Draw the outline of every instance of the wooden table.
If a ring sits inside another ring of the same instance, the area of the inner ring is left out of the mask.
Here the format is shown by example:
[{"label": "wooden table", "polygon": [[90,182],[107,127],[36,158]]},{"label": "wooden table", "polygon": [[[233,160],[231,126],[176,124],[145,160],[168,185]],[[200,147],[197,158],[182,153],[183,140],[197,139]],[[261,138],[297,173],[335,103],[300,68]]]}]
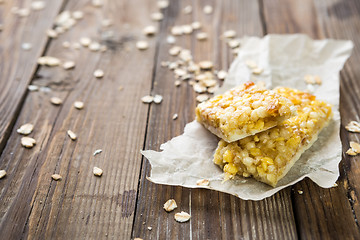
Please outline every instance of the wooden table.
[{"label": "wooden table", "polygon": [[[249,35],[262,36],[269,33],[304,33],[314,38],[350,39],[356,44],[352,56],[341,73],[341,135],[344,152],[348,149],[350,140],[359,140],[359,135],[346,132],[344,126],[351,120],[358,120],[360,84],[360,39],[360,2],[356,0],[223,0],[184,1],[171,0],[170,6],[163,10],[165,20],[153,23],[149,14],[158,11],[155,0],[109,0],[101,7],[93,7],[90,0],[49,0],[44,10],[31,12],[28,17],[20,17],[12,13],[12,7],[30,7],[30,0],[5,0],[0,6],[0,23],[3,29],[0,33],[0,168],[7,170],[7,176],[0,180],[0,239],[128,239],[138,237],[145,239],[347,239],[360,239],[360,233],[357,219],[360,213],[358,198],[359,184],[359,157],[349,157],[344,154],[340,167],[341,175],[336,188],[322,189],[307,179],[262,201],[244,201],[232,196],[214,191],[155,185],[146,180],[151,165],[140,154],[140,149],[159,149],[160,144],[182,133],[185,124],[193,120],[196,94],[187,83],[175,88],[173,73],[160,65],[161,61],[169,60],[167,37],[172,26],[200,21],[210,38],[202,42],[196,40],[195,34],[178,37],[176,44],[192,50],[195,60],[212,60],[218,69],[227,69],[233,59],[233,53],[219,37],[225,30],[234,29],[240,36]],[[52,27],[56,14],[66,10],[81,10],[86,14],[73,28],[54,39],[47,37],[46,30]],[[81,37],[88,37],[100,41],[105,35],[107,40],[101,42],[109,48],[106,52],[92,52],[86,49],[63,48],[63,41],[78,42]],[[38,67],[37,60],[42,54],[76,62],[75,70],[66,71],[60,67]],[[191,221],[183,224],[175,222],[174,213],[167,213],[161,208],[168,198],[174,198],[183,211],[191,212]],[[38,142],[34,148],[26,149],[21,146],[17,128],[28,121],[36,126],[31,136]],[[145,38],[141,29],[152,24],[159,28],[159,32],[149,40],[149,50],[140,51],[135,48],[135,41]],[[162,104],[143,104],[140,99],[147,94],[159,94],[163,96]],[[93,176],[92,169],[96,165],[105,171],[101,178]],[[72,106],[75,100],[85,101],[85,108],[79,111]],[[52,105],[49,99],[54,96],[64,99],[61,106]],[[46,87],[41,91],[29,92],[27,88],[29,84]],[[94,69],[104,69],[103,79],[94,79]],[[207,15],[203,12],[204,5],[213,5],[214,13]],[[79,136],[75,142],[65,133],[69,128]],[[187,15],[181,12],[187,4],[192,6],[193,12]],[[62,175],[62,181],[53,181],[50,176],[56,172]],[[32,43],[32,49],[26,51],[21,48],[23,42]],[[113,26],[102,26],[102,19],[112,19]],[[102,149],[103,153],[93,156],[95,149]],[[178,113],[178,120],[172,120],[173,113]]]}]

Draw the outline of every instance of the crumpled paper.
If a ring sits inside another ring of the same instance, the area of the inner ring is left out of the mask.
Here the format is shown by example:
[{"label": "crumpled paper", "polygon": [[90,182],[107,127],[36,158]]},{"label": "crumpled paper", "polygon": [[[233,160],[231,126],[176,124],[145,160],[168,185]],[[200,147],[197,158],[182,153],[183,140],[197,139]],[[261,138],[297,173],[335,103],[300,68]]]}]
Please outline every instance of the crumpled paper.
[{"label": "crumpled paper", "polygon": [[[237,57],[231,65],[228,75],[223,85],[216,94],[219,94],[231,88],[239,85],[249,80],[265,82],[268,89],[280,86],[292,87],[301,90],[309,90],[303,79],[306,74],[319,76],[322,80],[322,85],[318,86],[312,85],[310,89],[317,98],[332,103],[334,116],[328,127],[321,132],[318,139],[311,148],[307,150],[295,164],[284,178],[280,180],[275,188],[250,178],[239,177],[222,183],[223,173],[221,169],[211,161],[219,140],[199,123],[194,121],[185,126],[184,133],[161,145],[161,152],[149,150],[140,152],[150,161],[152,168],[148,180],[160,184],[181,186],[191,188],[206,188],[231,194],[245,200],[260,200],[270,196],[282,189],[308,177],[321,187],[328,188],[333,187],[339,176],[338,164],[341,160],[342,152],[339,130],[340,125],[339,102],[339,72],[350,55],[354,44],[350,41],[328,40],[312,40],[308,36],[300,34],[293,35],[268,35],[263,38],[253,37],[246,37],[241,40],[242,44]],[[264,69],[263,73],[258,76],[254,76],[245,64],[245,60],[253,60],[260,67]],[[209,186],[197,186],[196,181],[206,179],[210,181]]]}]

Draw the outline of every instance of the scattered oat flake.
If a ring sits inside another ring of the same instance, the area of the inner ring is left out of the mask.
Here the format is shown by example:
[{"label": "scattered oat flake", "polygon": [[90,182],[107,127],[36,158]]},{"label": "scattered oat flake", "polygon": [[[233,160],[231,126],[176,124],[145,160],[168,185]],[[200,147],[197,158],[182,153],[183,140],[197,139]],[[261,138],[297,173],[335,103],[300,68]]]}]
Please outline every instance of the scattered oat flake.
[{"label": "scattered oat flake", "polygon": [[56,97],[52,97],[50,100],[51,103],[55,105],[59,105],[62,104],[62,100],[60,98]]},{"label": "scattered oat flake", "polygon": [[149,45],[147,41],[139,41],[136,43],[136,47],[140,50],[144,50],[148,49]]},{"label": "scattered oat flake", "polygon": [[207,5],[203,8],[203,12],[206,14],[211,14],[213,11],[213,7],[209,5]]},{"label": "scattered oat flake", "polygon": [[195,30],[197,30],[201,28],[201,23],[197,21],[196,21],[192,23],[191,24],[192,28]]},{"label": "scattered oat flake", "polygon": [[353,151],[357,153],[360,153],[360,144],[356,142],[352,141],[350,141],[350,146]]},{"label": "scattered oat flake", "polygon": [[82,46],[87,47],[91,44],[92,40],[91,39],[86,37],[81,37],[79,41]]},{"label": "scattered oat flake", "polygon": [[166,41],[167,39],[167,43],[172,44],[174,44],[176,42],[176,38],[174,36],[171,35],[167,36],[167,37]]},{"label": "scattered oat flake", "polygon": [[104,27],[108,27],[112,25],[113,23],[114,22],[110,19],[104,19],[101,21],[101,25]]},{"label": "scattered oat flake", "polygon": [[91,42],[89,46],[88,47],[90,51],[99,51],[101,47],[100,43],[96,42]]},{"label": "scattered oat flake", "polygon": [[151,19],[155,21],[161,21],[164,17],[162,13],[160,12],[156,12],[151,14]]},{"label": "scattered oat flake", "polygon": [[199,180],[195,183],[199,186],[209,186],[210,183],[209,180],[205,179],[201,179]]},{"label": "scattered oat flake", "polygon": [[302,190],[298,190],[298,192],[301,196],[303,193],[303,191]]},{"label": "scattered oat flake", "polygon": [[147,228],[150,232],[152,229],[152,227],[147,227]]},{"label": "scattered oat flake", "polygon": [[32,44],[30,43],[22,43],[21,47],[22,49],[27,51],[28,50],[32,49]]},{"label": "scattered oat flake", "polygon": [[84,16],[84,12],[80,11],[75,11],[73,12],[72,13],[72,17],[77,20],[79,20],[83,18]]},{"label": "scattered oat flake", "polygon": [[182,28],[182,32],[185,34],[191,34],[193,31],[193,29],[191,25],[183,25]]},{"label": "scattered oat flake", "polygon": [[0,179],[4,178],[6,175],[6,171],[4,170],[0,170]]},{"label": "scattered oat flake", "polygon": [[262,73],[263,71],[263,69],[258,67],[256,69],[255,67],[252,71],[253,74],[258,75]]},{"label": "scattered oat flake", "polygon": [[163,209],[164,207],[165,211],[170,212],[177,208],[177,205],[175,200],[174,199],[170,199],[164,204]]},{"label": "scattered oat flake", "polygon": [[349,148],[346,152],[346,154],[351,156],[355,156],[358,154],[351,149],[353,148]]},{"label": "scattered oat flake", "polygon": [[228,45],[229,47],[234,49],[235,48],[239,47],[240,45],[240,41],[236,39],[232,39],[234,40],[230,40],[228,43]]},{"label": "scattered oat flake", "polygon": [[142,96],[141,101],[144,103],[149,103],[153,102],[154,98],[154,97],[148,95],[143,97]]},{"label": "scattered oat flake", "polygon": [[29,16],[30,12],[30,10],[26,8],[20,8],[22,9],[18,9],[17,14],[21,17],[25,17]]},{"label": "scattered oat flake", "polygon": [[93,74],[94,76],[94,77],[98,78],[102,78],[104,75],[104,74],[103,70],[99,69],[98,69],[96,70],[95,70]]},{"label": "scattered oat flake", "polygon": [[159,104],[162,102],[163,98],[161,95],[155,95],[153,99],[154,103]]},{"label": "scattered oat flake", "polygon": [[28,88],[29,91],[38,91],[39,89],[39,87],[35,85],[29,85]]},{"label": "scattered oat flake", "polygon": [[58,33],[53,29],[48,29],[46,32],[47,36],[51,38],[57,38],[58,37]]},{"label": "scattered oat flake", "polygon": [[118,89],[120,91],[122,91],[124,88],[121,84]]},{"label": "scattered oat flake", "polygon": [[72,44],[72,48],[76,50],[80,49],[81,46],[80,43],[76,42]]},{"label": "scattered oat flake", "polygon": [[209,99],[209,96],[206,94],[201,94],[197,96],[196,99],[198,102],[203,102]]},{"label": "scattered oat flake", "polygon": [[223,70],[220,70],[217,74],[218,79],[223,80],[226,78],[227,74],[227,72]]},{"label": "scattered oat flake", "polygon": [[63,47],[65,48],[69,48],[71,45],[69,41],[64,41],[62,44]]},{"label": "scattered oat flake", "polygon": [[134,238],[134,240],[144,240],[141,238]]},{"label": "scattered oat flake", "polygon": [[63,67],[65,70],[69,70],[74,68],[75,66],[75,62],[73,61],[66,61],[63,63]]},{"label": "scattered oat flake", "polygon": [[181,81],[180,80],[176,80],[174,83],[175,86],[178,87],[181,85]]},{"label": "scattered oat flake", "polygon": [[246,60],[245,63],[249,68],[254,69],[252,68],[257,68],[257,65],[255,61],[251,60]]},{"label": "scattered oat flake", "polygon": [[224,32],[223,35],[225,38],[234,38],[236,36],[236,32],[233,30],[228,30]]},{"label": "scattered oat flake", "polygon": [[81,101],[75,101],[73,105],[74,105],[75,108],[81,110],[79,109],[83,109],[84,105],[85,104]]},{"label": "scattered oat flake", "polygon": [[96,155],[101,153],[102,151],[102,149],[98,149],[94,151],[93,156],[97,156]]},{"label": "scattered oat flake", "polygon": [[346,127],[345,125],[345,129],[351,132],[360,133],[360,123],[356,121],[351,121]]},{"label": "scattered oat flake", "polygon": [[58,174],[55,174],[51,175],[51,178],[56,181],[58,181],[62,179],[62,176]]},{"label": "scattered oat flake", "polygon": [[183,30],[182,26],[173,26],[171,29],[171,34],[175,36],[179,36],[183,34]]},{"label": "scattered oat flake", "polygon": [[188,6],[184,7],[183,12],[185,14],[190,14],[192,11],[192,6],[190,5],[186,5]]},{"label": "scattered oat flake", "polygon": [[148,36],[153,36],[157,31],[156,27],[150,25],[150,26],[145,27],[143,30],[144,34]]},{"label": "scattered oat flake", "polygon": [[186,213],[188,212],[181,211],[180,213],[176,213],[175,216],[175,220],[178,222],[185,222],[189,221],[190,217],[191,218],[190,214]]},{"label": "scattered oat flake", "polygon": [[67,133],[71,140],[76,140],[77,138],[77,136],[73,131],[69,130],[68,129]]},{"label": "scattered oat flake", "polygon": [[52,67],[60,65],[61,62],[60,59],[54,57],[48,56],[42,56],[44,57],[40,57],[37,62],[40,65],[44,65]]},{"label": "scattered oat flake", "polygon": [[173,120],[176,120],[178,118],[178,114],[176,112],[172,117]]},{"label": "scattered oat flake", "polygon": [[103,1],[101,0],[92,0],[92,5],[95,7],[99,7],[103,6]]},{"label": "scattered oat flake", "polygon": [[208,70],[213,68],[213,63],[210,61],[203,61],[199,62],[199,67],[204,70]]},{"label": "scattered oat flake", "polygon": [[176,56],[181,52],[182,48],[178,46],[173,46],[173,47],[169,49],[169,54],[173,56]]},{"label": "scattered oat flake", "polygon": [[103,170],[97,167],[93,167],[93,174],[96,176],[101,177],[103,173]]},{"label": "scattered oat flake", "polygon": [[35,10],[40,10],[44,9],[46,5],[44,1],[34,1],[32,2],[31,3],[31,9],[37,11]]},{"label": "scattered oat flake", "polygon": [[208,34],[204,32],[200,32],[196,34],[196,38],[201,41],[206,40],[208,38]]},{"label": "scattered oat flake", "polygon": [[24,135],[28,135],[29,134],[33,131],[34,125],[30,123],[25,123],[27,124],[23,124],[22,126],[19,127],[21,128],[17,129],[17,133]]},{"label": "scattered oat flake", "polygon": [[168,7],[169,5],[169,1],[167,0],[158,0],[157,3],[158,8],[160,9],[164,9]]},{"label": "scattered oat flake", "polygon": [[21,140],[22,147],[23,146],[27,148],[31,148],[36,144],[36,140],[30,137],[22,137]]}]

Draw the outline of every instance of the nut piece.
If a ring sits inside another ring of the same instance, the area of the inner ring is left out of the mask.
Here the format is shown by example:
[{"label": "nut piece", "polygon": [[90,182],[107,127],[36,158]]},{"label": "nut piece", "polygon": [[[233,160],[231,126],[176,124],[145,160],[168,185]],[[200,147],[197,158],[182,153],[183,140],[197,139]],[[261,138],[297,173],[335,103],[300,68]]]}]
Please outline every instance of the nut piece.
[{"label": "nut piece", "polygon": [[84,105],[84,103],[80,101],[75,101],[73,105],[74,105],[75,108],[81,110],[79,109],[83,109]]},{"label": "nut piece", "polygon": [[56,97],[52,97],[50,100],[52,104],[57,105],[61,105],[62,104],[62,100],[60,98]]},{"label": "nut piece", "polygon": [[67,133],[69,137],[73,140],[76,140],[77,138],[77,136],[73,131],[69,130],[68,129]]},{"label": "nut piece", "polygon": [[62,179],[62,176],[58,174],[55,174],[51,175],[51,178],[56,181],[58,181]]},{"label": "nut piece", "polygon": [[360,123],[356,121],[351,121],[346,127],[345,125],[345,129],[349,131],[350,132],[360,133]]},{"label": "nut piece", "polygon": [[360,144],[356,142],[352,141],[350,141],[350,146],[353,151],[357,153],[360,153]]},{"label": "nut piece", "polygon": [[23,146],[26,148],[31,148],[36,144],[36,140],[30,137],[22,137],[21,140],[22,147]]},{"label": "nut piece", "polygon": [[174,199],[170,199],[164,204],[163,209],[164,207],[165,211],[170,212],[177,208],[177,205]]},{"label": "nut piece", "polygon": [[159,104],[162,102],[163,98],[161,95],[155,95],[153,99],[154,103]]},{"label": "nut piece", "polygon": [[103,173],[103,170],[97,167],[94,167],[93,170],[93,174],[96,176],[101,177]]},{"label": "nut piece", "polygon": [[149,95],[142,97],[141,100],[143,103],[149,103],[153,102],[154,99],[155,98]]},{"label": "nut piece", "polygon": [[99,69],[98,69],[94,71],[93,75],[97,78],[101,78],[105,75],[104,74],[103,70]]},{"label": "nut piece", "polygon": [[136,47],[140,50],[146,50],[149,46],[148,42],[144,41],[139,41],[136,43]]},{"label": "nut piece", "polygon": [[190,214],[187,213],[183,211],[179,213],[176,213],[175,216],[175,220],[178,222],[185,222],[189,221],[190,217],[191,218]]},{"label": "nut piece", "polygon": [[199,180],[195,183],[199,186],[209,186],[210,183],[209,180],[205,179],[200,179],[202,180]]},{"label": "nut piece", "polygon": [[148,26],[144,28],[143,31],[145,35],[149,36],[153,36],[157,31],[156,27],[152,26]]},{"label": "nut piece", "polygon": [[33,124],[27,123],[23,125],[18,129],[17,130],[17,131],[19,134],[26,135],[30,134],[33,130],[34,127]]},{"label": "nut piece", "polygon": [[358,154],[351,149],[353,148],[349,148],[346,152],[346,154],[347,154],[351,156],[355,156]]},{"label": "nut piece", "polygon": [[203,8],[203,12],[206,14],[211,14],[213,11],[213,7],[209,5],[207,5]]},{"label": "nut piece", "polygon": [[63,63],[63,67],[66,71],[67,70],[71,69],[75,67],[75,62],[73,61],[67,61]]},{"label": "nut piece", "polygon": [[0,170],[0,179],[4,178],[6,175],[6,171],[4,170]]}]

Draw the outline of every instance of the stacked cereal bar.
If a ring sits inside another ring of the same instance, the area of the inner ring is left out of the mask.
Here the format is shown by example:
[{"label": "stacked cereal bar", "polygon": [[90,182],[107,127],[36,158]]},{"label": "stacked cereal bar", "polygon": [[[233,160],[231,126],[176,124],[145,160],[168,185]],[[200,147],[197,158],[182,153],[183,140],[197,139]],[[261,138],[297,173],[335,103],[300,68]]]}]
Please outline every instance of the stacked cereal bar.
[{"label": "stacked cereal bar", "polygon": [[222,139],[218,144],[214,157],[214,163],[220,166],[225,173],[225,180],[232,178],[236,175],[247,177],[252,177],[260,181],[275,187],[279,180],[284,177],[296,161],[300,158],[301,154],[315,142],[319,133],[328,123],[331,118],[332,114],[330,105],[322,101],[316,100],[316,97],[310,94],[289,88],[280,87],[272,90],[277,94],[290,100],[297,110],[297,115],[285,120],[280,124],[272,128],[233,142],[229,142]]}]

